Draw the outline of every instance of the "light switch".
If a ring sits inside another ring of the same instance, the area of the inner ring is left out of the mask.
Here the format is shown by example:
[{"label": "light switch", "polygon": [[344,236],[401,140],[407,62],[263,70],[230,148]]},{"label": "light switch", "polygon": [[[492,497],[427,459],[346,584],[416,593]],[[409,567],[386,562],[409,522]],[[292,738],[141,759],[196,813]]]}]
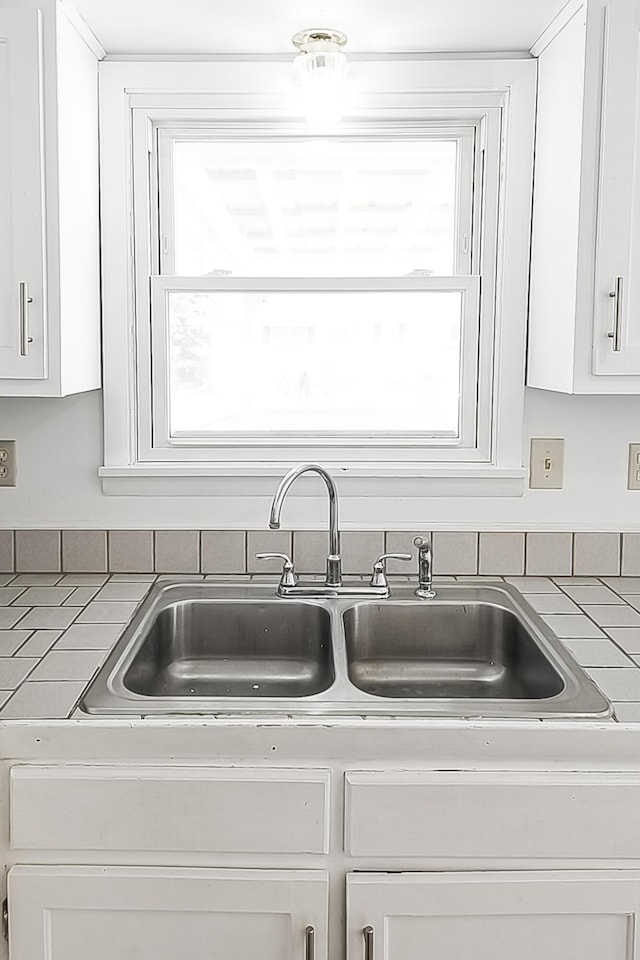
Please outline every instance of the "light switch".
[{"label": "light switch", "polygon": [[564,439],[560,438],[548,439],[532,438],[530,453],[530,477],[529,486],[533,489],[562,489],[564,474]]}]

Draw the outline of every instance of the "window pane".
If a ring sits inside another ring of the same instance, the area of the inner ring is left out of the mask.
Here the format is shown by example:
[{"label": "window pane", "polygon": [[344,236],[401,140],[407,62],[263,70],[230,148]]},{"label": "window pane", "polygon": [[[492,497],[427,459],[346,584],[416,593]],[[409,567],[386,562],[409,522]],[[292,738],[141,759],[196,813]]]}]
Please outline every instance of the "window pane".
[{"label": "window pane", "polygon": [[362,292],[169,292],[168,297],[170,353],[170,420],[172,436],[188,434],[362,432],[368,435],[415,432],[457,437],[459,429],[460,372],[462,293],[458,291]]},{"label": "window pane", "polygon": [[173,141],[173,177],[174,273],[181,276],[399,276],[411,274],[449,276],[454,273],[458,140],[433,138],[410,141],[342,140],[230,141],[205,139]]}]

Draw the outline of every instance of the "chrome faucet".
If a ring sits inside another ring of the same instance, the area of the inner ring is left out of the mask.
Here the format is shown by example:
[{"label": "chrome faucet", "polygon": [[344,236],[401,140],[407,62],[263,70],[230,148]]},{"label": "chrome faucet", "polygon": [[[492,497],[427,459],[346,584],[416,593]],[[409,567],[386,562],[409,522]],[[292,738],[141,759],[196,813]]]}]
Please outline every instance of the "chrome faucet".
[{"label": "chrome faucet", "polygon": [[436,596],[436,592],[433,588],[432,575],[432,566],[433,556],[431,542],[428,538],[416,537],[413,542],[418,549],[418,588],[414,591],[417,596],[423,599],[431,599]]},{"label": "chrome faucet", "polygon": [[342,581],[342,562],[340,552],[340,538],[338,518],[338,495],[336,485],[327,471],[318,464],[308,463],[292,468],[280,482],[271,505],[269,524],[270,529],[279,529],[283,502],[291,486],[298,477],[309,472],[318,474],[325,483],[329,499],[329,550],[326,560],[326,576],[324,584],[298,582],[293,563],[287,555],[278,553],[256,553],[257,559],[281,559],[283,563],[281,579],[277,590],[278,596],[373,596],[379,598],[389,597],[390,589],[385,573],[386,559],[411,560],[411,554],[382,554],[374,563],[369,585],[355,583],[344,585]]},{"label": "chrome faucet", "polygon": [[323,480],[327,489],[329,500],[329,550],[326,561],[326,586],[342,586],[342,577],[340,549],[340,538],[338,522],[338,496],[335,483],[326,470],[320,465],[311,463],[300,465],[291,469],[280,482],[272,503],[269,522],[269,528],[274,529],[279,529],[281,512],[284,500],[291,486],[299,476],[309,472],[317,473]]}]

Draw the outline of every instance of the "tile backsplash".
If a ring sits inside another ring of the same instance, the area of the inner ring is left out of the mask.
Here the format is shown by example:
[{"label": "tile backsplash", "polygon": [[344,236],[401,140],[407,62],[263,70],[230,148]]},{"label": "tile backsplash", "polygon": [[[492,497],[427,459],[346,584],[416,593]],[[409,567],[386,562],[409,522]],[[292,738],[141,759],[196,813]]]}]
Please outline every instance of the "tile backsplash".
[{"label": "tile backsplash", "polygon": [[[77,530],[0,530],[0,571],[7,573],[94,573],[151,574],[160,573],[245,574],[272,573],[280,569],[280,561],[257,561],[254,554],[261,552],[292,553],[299,574],[322,573],[327,547],[327,532],[318,531],[119,530],[115,531]],[[616,577],[640,575],[640,533],[450,532],[433,532],[434,574],[443,575]],[[341,534],[344,573],[367,575],[378,555],[384,552],[415,552],[412,542],[414,534],[403,531],[346,531]],[[413,574],[415,565],[391,560],[388,571],[398,574]],[[415,530],[423,536],[427,531]]]}]

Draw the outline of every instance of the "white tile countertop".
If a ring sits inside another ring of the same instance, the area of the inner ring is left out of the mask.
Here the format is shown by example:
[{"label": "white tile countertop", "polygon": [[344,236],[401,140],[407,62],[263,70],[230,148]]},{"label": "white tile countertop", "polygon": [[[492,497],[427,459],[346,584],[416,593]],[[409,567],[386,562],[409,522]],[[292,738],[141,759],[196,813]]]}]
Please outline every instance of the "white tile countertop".
[{"label": "white tile countertop", "polygon": [[[86,717],[75,708],[82,694],[156,579],[176,580],[248,581],[250,575],[229,577],[193,575],[178,577],[143,574],[1,574],[0,579],[0,720],[55,719]],[[466,582],[505,581],[517,588],[614,705],[615,720],[624,723],[640,723],[640,577],[462,577],[440,577],[440,582],[458,580]]]}]

